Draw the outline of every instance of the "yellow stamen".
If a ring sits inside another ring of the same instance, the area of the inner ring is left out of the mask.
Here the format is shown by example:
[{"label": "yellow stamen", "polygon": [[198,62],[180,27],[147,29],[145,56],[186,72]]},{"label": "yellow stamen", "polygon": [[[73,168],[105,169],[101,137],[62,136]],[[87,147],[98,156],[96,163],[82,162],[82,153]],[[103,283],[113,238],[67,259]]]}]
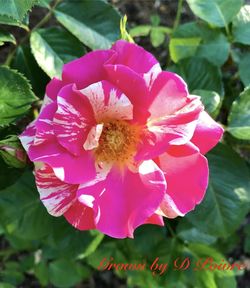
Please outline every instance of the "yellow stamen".
[{"label": "yellow stamen", "polygon": [[140,135],[140,130],[138,126],[129,124],[128,122],[121,120],[112,120],[104,122],[103,130],[99,140],[99,145],[95,151],[96,160],[106,162],[115,162],[122,165],[130,161],[135,154],[137,145],[139,141]]}]

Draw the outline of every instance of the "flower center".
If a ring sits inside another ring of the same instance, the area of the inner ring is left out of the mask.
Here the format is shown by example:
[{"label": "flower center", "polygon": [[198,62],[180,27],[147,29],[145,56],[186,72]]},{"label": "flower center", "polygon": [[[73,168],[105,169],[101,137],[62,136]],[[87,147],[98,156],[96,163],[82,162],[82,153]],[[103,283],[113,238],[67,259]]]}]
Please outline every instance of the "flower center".
[{"label": "flower center", "polygon": [[99,145],[95,152],[96,157],[98,161],[111,162],[117,162],[121,164],[124,164],[130,160],[134,155],[136,151],[136,147],[138,143],[140,134],[139,131],[139,127],[128,123],[126,121],[118,120],[110,120],[112,121],[105,122],[103,128],[102,133],[99,140]]}]

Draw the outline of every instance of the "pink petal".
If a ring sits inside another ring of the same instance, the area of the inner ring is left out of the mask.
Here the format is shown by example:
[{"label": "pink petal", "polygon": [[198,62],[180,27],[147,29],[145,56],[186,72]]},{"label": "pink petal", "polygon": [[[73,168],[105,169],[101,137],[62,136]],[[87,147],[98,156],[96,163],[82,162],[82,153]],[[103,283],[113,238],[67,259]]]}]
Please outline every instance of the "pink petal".
[{"label": "pink petal", "polygon": [[94,213],[92,209],[84,205],[78,201],[77,201],[65,212],[64,216],[69,223],[76,228],[80,230],[86,230],[95,229],[94,217]]},{"label": "pink petal", "polygon": [[[96,228],[103,233],[116,238],[133,237],[133,233],[135,228],[145,223],[150,216],[155,212],[163,198],[166,188],[166,184],[163,173],[152,160],[141,163],[137,172],[133,172],[127,169],[126,171],[119,171],[119,169],[114,167],[108,175],[105,181],[99,182],[92,186],[85,187],[81,186],[78,191],[78,198],[85,199],[85,203],[92,207],[95,213]],[[86,195],[88,196],[86,200]]]},{"label": "pink petal", "polygon": [[121,65],[104,65],[107,73],[107,80],[112,83],[124,93],[129,99],[133,106],[133,118],[135,122],[142,123],[144,124],[149,116],[148,108],[149,102],[149,91],[146,82],[143,77],[138,74],[128,67]]},{"label": "pink petal", "polygon": [[164,225],[163,217],[154,213],[154,214],[147,219],[144,224],[152,224],[161,226],[165,226]]},{"label": "pink petal", "polygon": [[31,161],[42,162],[46,163],[52,167],[55,174],[60,180],[72,184],[78,184],[83,183],[90,180],[94,178],[96,174],[95,164],[91,152],[82,152],[82,154],[78,156],[74,156],[62,147],[57,141],[56,137],[52,138],[41,145],[34,145],[30,146],[29,153],[29,157]]},{"label": "pink petal", "polygon": [[58,179],[55,175],[52,169],[47,165],[43,165],[45,166],[35,171],[36,184],[40,195],[40,198],[48,211],[51,215],[56,216],[60,216],[66,212],[76,199],[76,192],[78,188],[78,185],[71,185],[63,182]]},{"label": "pink petal", "polygon": [[97,50],[99,51],[94,51],[87,54],[80,58],[70,62],[64,65],[63,68],[62,78],[64,83],[75,83],[78,89],[82,89],[94,83],[105,79],[105,71],[103,67],[104,63],[111,59],[116,53],[111,50]]},{"label": "pink petal", "polygon": [[117,56],[115,59],[115,63],[117,64],[121,64],[125,66],[127,66],[137,73],[145,73],[149,71],[155,64],[158,64],[158,62],[151,53],[148,52],[141,47],[137,45],[123,40],[119,40],[113,45],[111,49],[115,50],[117,52]]},{"label": "pink petal", "polygon": [[54,132],[57,138],[59,143],[71,153],[75,155],[79,155],[84,151],[83,145],[91,128],[95,123],[93,111],[91,106],[87,98],[82,95],[79,91],[75,90],[72,84],[70,84],[61,89],[57,98],[58,108],[54,116],[53,122]]},{"label": "pink petal", "polygon": [[171,218],[176,216],[178,214],[182,216],[195,208],[195,206],[201,202],[205,194],[208,183],[208,167],[207,160],[192,143],[187,143],[189,144],[178,146],[171,146],[167,153],[162,154],[159,158],[159,165],[165,175],[168,185],[167,194],[172,198],[165,197],[160,207],[163,213]]},{"label": "pink petal", "polygon": [[29,124],[19,137],[20,141],[21,141],[22,145],[27,152],[32,144],[33,144],[36,132],[36,127],[35,125],[36,119]]},{"label": "pink petal", "polygon": [[205,111],[200,114],[199,120],[198,118],[198,123],[191,141],[193,143],[199,148],[201,153],[204,154],[208,152],[210,150],[219,142],[222,137],[224,131],[222,127],[217,123],[216,123]]},{"label": "pink petal", "polygon": [[172,114],[179,110],[189,102],[188,96],[188,92],[186,83],[182,79],[182,78],[175,74],[171,72],[164,72],[159,73],[153,84],[150,93],[151,104],[149,110],[151,114],[151,119],[153,119]]},{"label": "pink petal", "polygon": [[139,160],[151,159],[156,157],[165,152],[169,145],[182,145],[190,141],[192,137],[197,124],[198,119],[200,112],[204,109],[200,101],[199,97],[189,99],[186,105],[172,115],[168,115],[153,119],[148,121],[147,130],[145,130],[141,143],[138,147],[138,152],[134,159]]},{"label": "pink petal", "polygon": [[99,143],[99,139],[101,135],[103,128],[103,124],[97,124],[96,126],[92,127],[83,146],[85,150],[91,150],[97,147],[98,147]]},{"label": "pink petal", "polygon": [[46,87],[46,94],[49,98],[52,101],[56,101],[57,96],[62,87],[65,85],[62,80],[60,80],[57,78],[53,78],[48,84]]},{"label": "pink petal", "polygon": [[131,103],[128,98],[115,87],[106,81],[102,81],[93,84],[82,90],[81,89],[81,93],[88,98],[93,108],[95,116],[96,122],[100,122],[107,119],[118,119],[129,120],[133,118],[133,107]]},{"label": "pink petal", "polygon": [[154,82],[158,76],[162,71],[159,63],[158,63],[153,66],[152,67],[148,72],[143,74],[143,77],[146,83],[148,88],[151,90],[152,86]]}]

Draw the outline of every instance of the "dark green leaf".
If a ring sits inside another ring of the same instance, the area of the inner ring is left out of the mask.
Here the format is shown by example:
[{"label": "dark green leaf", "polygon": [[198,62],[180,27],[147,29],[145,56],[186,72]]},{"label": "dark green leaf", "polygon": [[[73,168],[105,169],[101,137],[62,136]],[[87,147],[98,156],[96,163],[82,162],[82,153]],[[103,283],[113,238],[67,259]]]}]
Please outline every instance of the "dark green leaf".
[{"label": "dark green leaf", "polygon": [[207,1],[201,0],[186,0],[194,14],[202,19],[207,22],[211,24],[219,27],[223,27],[228,25],[232,20],[234,16],[238,13],[244,1],[240,0],[211,0]]},{"label": "dark green leaf", "polygon": [[85,50],[83,46],[75,37],[65,30],[57,27],[51,27],[53,28],[41,29],[32,32],[30,42],[31,40],[31,46],[32,52],[36,60],[39,65],[51,78],[55,76],[60,77],[62,70],[63,64],[73,60],[76,58],[80,57],[84,54]]},{"label": "dark green leaf", "polygon": [[218,67],[215,66],[208,62],[207,60],[193,57],[179,61],[178,65],[169,68],[174,72],[175,72],[184,78],[188,84],[189,91],[191,92],[198,89],[203,90],[215,91],[221,95],[225,94],[224,93],[222,84],[221,73]]},{"label": "dark green leaf", "polygon": [[21,116],[29,110],[31,103],[37,99],[31,90],[31,88],[27,80],[20,74],[15,71],[3,66],[0,69],[0,96],[1,94],[0,103],[0,126],[4,126],[9,124]]},{"label": "dark green leaf", "polygon": [[39,281],[39,283],[43,286],[47,286],[49,281],[49,271],[47,263],[46,263],[43,261],[39,263],[34,267],[34,271],[35,275]]},{"label": "dark green leaf", "polygon": [[235,137],[239,139],[246,140],[250,140],[250,87],[244,90],[240,95],[233,103],[230,114],[228,120],[228,126],[227,131],[228,131]]},{"label": "dark green leaf", "polygon": [[250,43],[250,5],[244,5],[233,21],[233,31],[234,41],[240,43],[249,45]]},{"label": "dark green leaf", "polygon": [[216,236],[226,237],[236,229],[243,220],[248,211],[250,198],[250,191],[249,172],[245,163],[230,147],[220,144],[208,154],[210,173],[209,186],[204,200],[196,209],[188,214],[187,218],[197,228],[206,233]]},{"label": "dark green leaf", "polygon": [[248,226],[250,225],[246,226],[244,230],[245,234],[244,249],[245,253],[246,253],[250,254],[250,226]]},{"label": "dark green leaf", "polygon": [[10,17],[16,20],[21,22],[27,13],[37,1],[38,0],[24,0],[26,1],[20,0],[7,0],[9,1],[4,0],[0,0],[0,8],[1,6],[0,14],[3,15]]},{"label": "dark green leaf", "polygon": [[40,200],[39,195],[36,189],[34,181],[34,177],[31,171],[28,171],[23,174],[15,184],[5,189],[0,192],[0,216],[1,222],[4,227],[10,234],[12,233],[17,236],[21,238],[30,239],[38,239],[44,236],[49,234],[51,231],[52,218],[47,212]]},{"label": "dark green leaf", "polygon": [[51,283],[57,287],[63,287],[61,288],[67,287],[71,287],[75,285],[80,282],[82,278],[81,269],[82,267],[77,263],[73,261],[64,259],[59,259],[55,261],[54,261],[49,264],[49,279]]},{"label": "dark green leaf", "polygon": [[15,26],[17,26],[24,29],[28,31],[29,30],[28,23],[28,17],[25,17],[23,21],[21,22],[9,17],[5,15],[1,15],[0,13],[0,24]]},{"label": "dark green leaf", "polygon": [[11,67],[18,70],[20,72],[31,82],[33,90],[34,90],[35,94],[42,98],[44,97],[46,84],[49,82],[49,78],[38,65],[31,52],[31,50],[29,46],[19,46],[17,49],[15,56],[11,64]]},{"label": "dark green leaf", "polygon": [[57,6],[55,11],[55,15],[58,21],[74,35],[83,43],[87,46],[92,49],[103,49],[110,48],[111,44],[115,41],[119,39],[119,35],[120,33],[119,28],[120,16],[118,12],[109,4],[104,1],[100,0],[78,0],[73,3],[69,0],[65,0]]},{"label": "dark green leaf", "polygon": [[247,54],[242,54],[244,55],[240,58],[239,67],[239,71],[240,77],[242,81],[245,86],[245,87],[249,85],[250,85],[250,68],[249,70],[250,64],[250,53],[245,53]]},{"label": "dark green leaf", "polygon": [[201,90],[195,90],[191,93],[200,96],[203,104],[204,104],[205,108],[206,111],[214,118],[216,118],[219,112],[220,106],[221,106],[222,98],[219,94],[213,91]]}]

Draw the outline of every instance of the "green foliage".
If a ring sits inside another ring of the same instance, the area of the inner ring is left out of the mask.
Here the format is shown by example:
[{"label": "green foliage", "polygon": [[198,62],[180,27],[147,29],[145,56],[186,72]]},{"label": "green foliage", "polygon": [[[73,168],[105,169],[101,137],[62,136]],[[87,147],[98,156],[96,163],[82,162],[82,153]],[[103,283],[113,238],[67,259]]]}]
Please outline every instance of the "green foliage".
[{"label": "green foliage", "polygon": [[186,0],[194,14],[202,19],[207,22],[211,24],[216,26],[221,27],[227,26],[238,12],[242,6],[243,2],[242,0],[212,0],[208,1],[198,0]]},{"label": "green foliage", "polygon": [[46,29],[40,29],[32,32],[30,40],[32,52],[37,62],[42,69],[52,78],[56,76],[60,77],[62,72],[62,68],[63,64],[73,60],[82,56],[85,52],[83,45],[71,34],[65,30],[60,28],[54,27]]},{"label": "green foliage", "polygon": [[234,102],[229,116],[229,121],[228,130],[234,137],[245,140],[250,140],[250,88],[246,88]]},{"label": "green foliage", "polygon": [[59,4],[56,9],[55,12],[56,19],[67,29],[76,37],[83,43],[87,46],[92,49],[104,49],[109,48],[113,42],[119,38],[119,26],[120,16],[118,12],[111,6],[104,1],[100,0],[93,1],[87,0],[80,0],[76,2],[72,5],[72,1],[66,0]]},{"label": "green foliage", "polygon": [[0,103],[0,126],[5,126],[9,124],[15,120],[19,118],[26,112],[27,112],[31,105],[36,99],[26,78],[24,78],[21,74],[16,71],[12,70],[7,67],[0,67],[0,96],[1,94]]},{"label": "green foliage", "polygon": [[[240,261],[239,251],[243,251],[248,256],[250,252],[250,235],[248,214],[250,210],[250,184],[249,180],[250,144],[250,52],[250,6],[244,4],[242,0],[186,0],[195,17],[192,22],[180,24],[181,7],[183,1],[179,1],[177,15],[170,28],[165,26],[164,11],[158,8],[144,21],[137,22],[137,18],[130,19],[129,10],[125,11],[129,18],[120,14],[116,6],[105,0],[23,0],[0,0],[0,31],[0,53],[8,53],[0,70],[0,254],[0,288],[27,287],[34,284],[38,287],[79,287],[98,277],[97,285],[112,287],[117,284],[109,277],[119,277],[126,287],[213,288],[237,288],[235,276],[242,277],[245,271],[216,269],[195,271],[202,261],[212,258],[215,263],[225,263],[230,256],[234,261]],[[187,83],[190,94],[199,95],[207,111],[214,119],[222,122],[226,132],[221,144],[208,153],[210,172],[209,186],[203,202],[184,218],[165,219],[165,227],[145,225],[137,229],[133,239],[118,240],[107,237],[97,231],[79,231],[68,224],[64,217],[53,217],[49,215],[40,200],[34,181],[31,164],[23,153],[18,137],[26,125],[37,116],[44,94],[49,78],[61,77],[62,65],[84,55],[86,51],[110,48],[114,41],[120,38],[133,42],[133,37],[148,50],[152,48],[163,69],[178,73]],[[110,263],[145,263],[145,268],[140,271],[116,269],[113,265],[108,272],[103,263]],[[47,14],[37,23],[36,17],[29,17],[29,11],[35,5],[38,15],[42,10]],[[176,259],[189,261],[189,268],[179,270],[174,267]],[[165,272],[151,266],[157,258],[160,264],[168,264]],[[17,33],[16,27],[25,29]]]},{"label": "green foliage", "polygon": [[210,171],[209,187],[204,200],[196,209],[188,214],[187,218],[195,227],[208,234],[216,236],[226,237],[235,231],[243,220],[249,210],[250,196],[250,192],[249,171],[243,160],[229,147],[221,144],[216,147],[208,155]]}]

